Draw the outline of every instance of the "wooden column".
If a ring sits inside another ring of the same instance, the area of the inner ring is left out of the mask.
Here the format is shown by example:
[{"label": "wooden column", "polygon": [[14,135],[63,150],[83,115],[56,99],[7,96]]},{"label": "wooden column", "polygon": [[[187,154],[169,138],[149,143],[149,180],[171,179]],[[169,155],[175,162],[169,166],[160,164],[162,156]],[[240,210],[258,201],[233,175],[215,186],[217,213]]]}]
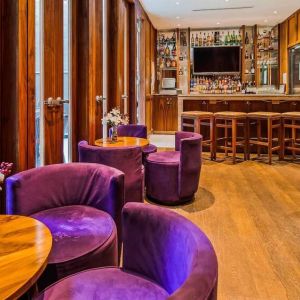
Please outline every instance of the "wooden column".
[{"label": "wooden column", "polygon": [[72,113],[73,117],[72,121],[73,155],[73,160],[77,161],[77,145],[80,140],[86,140],[91,144],[95,143],[95,139],[102,137],[102,127],[101,123],[102,115],[102,110],[101,103],[96,103],[96,96],[102,95],[102,43],[102,1],[92,0],[85,0],[81,1],[74,1],[72,8],[72,101]]},{"label": "wooden column", "polygon": [[[35,131],[34,102],[35,98],[34,87],[34,0],[2,0],[0,3],[0,64],[1,68],[0,83],[0,161],[8,161],[14,163],[14,172],[22,171],[34,166],[34,135]],[[4,195],[2,192],[1,197],[0,210],[4,212]]]}]

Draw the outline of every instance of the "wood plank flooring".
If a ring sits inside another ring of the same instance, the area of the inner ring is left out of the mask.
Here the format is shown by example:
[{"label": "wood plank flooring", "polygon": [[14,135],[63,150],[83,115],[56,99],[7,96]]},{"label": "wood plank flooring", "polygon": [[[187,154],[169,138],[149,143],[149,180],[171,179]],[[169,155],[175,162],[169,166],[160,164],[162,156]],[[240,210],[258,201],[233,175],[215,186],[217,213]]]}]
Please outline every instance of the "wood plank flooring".
[{"label": "wood plank flooring", "polygon": [[263,300],[300,299],[300,164],[284,162],[278,162],[270,166],[262,162],[254,161],[243,162],[235,165],[225,162],[211,162],[205,159],[202,170],[199,189],[194,202],[183,206],[172,208],[198,225],[208,236],[213,244],[218,257],[219,265],[219,276],[218,299],[230,299],[237,300],[250,299]]}]

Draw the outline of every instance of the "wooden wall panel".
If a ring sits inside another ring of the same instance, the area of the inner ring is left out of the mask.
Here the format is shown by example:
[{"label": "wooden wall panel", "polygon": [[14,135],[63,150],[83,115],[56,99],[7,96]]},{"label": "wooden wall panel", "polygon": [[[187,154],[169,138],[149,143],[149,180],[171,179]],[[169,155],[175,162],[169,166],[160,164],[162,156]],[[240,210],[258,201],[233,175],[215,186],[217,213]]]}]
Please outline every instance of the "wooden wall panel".
[{"label": "wooden wall panel", "polygon": [[295,44],[296,43],[298,38],[297,37],[297,15],[295,14],[289,18],[287,22],[288,22],[288,43],[290,46]]},{"label": "wooden wall panel", "polygon": [[101,104],[96,102],[96,96],[102,96],[102,88],[103,81],[102,70],[102,57],[103,53],[102,48],[102,2],[95,0],[85,0],[81,1],[74,1],[72,9],[72,103],[72,112],[73,116],[72,121],[73,161],[77,161],[77,145],[79,141],[86,140],[91,144],[95,143],[95,139],[102,137],[102,126],[101,122],[102,116],[102,108]]},{"label": "wooden wall panel", "polygon": [[[55,99],[59,97],[63,98],[63,2],[60,1],[44,0],[44,99],[51,97]],[[47,164],[45,165],[64,162],[63,153],[63,106],[55,107],[49,107],[44,104],[44,134],[44,148],[44,163]]]},{"label": "wooden wall panel", "polygon": [[[31,143],[34,132],[34,113],[32,106],[34,95],[33,85],[34,81],[34,66],[31,65],[34,54],[34,30],[29,33],[32,28],[34,15],[32,8],[34,4],[34,0],[2,0],[0,3],[0,63],[1,67],[0,84],[0,161],[8,161],[14,163],[14,172],[25,170],[34,165],[34,144]],[[0,212],[4,212],[4,193],[1,193],[0,208]]]},{"label": "wooden wall panel", "polygon": [[283,84],[283,75],[284,73],[288,74],[288,50],[287,52],[288,46],[288,24],[286,21],[282,23],[281,22],[279,31],[280,31],[280,76],[280,84]]},{"label": "wooden wall panel", "polygon": [[300,43],[300,10],[298,10],[297,15],[297,42]]}]

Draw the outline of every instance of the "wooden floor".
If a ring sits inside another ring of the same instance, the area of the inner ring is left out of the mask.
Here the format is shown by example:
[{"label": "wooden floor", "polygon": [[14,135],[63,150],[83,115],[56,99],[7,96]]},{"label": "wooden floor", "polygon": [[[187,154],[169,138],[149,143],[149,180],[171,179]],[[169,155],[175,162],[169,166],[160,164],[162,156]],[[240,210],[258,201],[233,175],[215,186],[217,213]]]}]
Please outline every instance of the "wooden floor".
[{"label": "wooden floor", "polygon": [[211,162],[206,160],[203,165],[200,182],[200,187],[194,202],[174,209],[198,225],[208,236],[213,244],[218,257],[219,265],[219,276],[218,299],[231,299],[235,300],[250,299],[281,299],[300,299],[300,164],[278,162],[271,166],[262,162],[252,161],[244,162],[234,165],[227,162]]}]

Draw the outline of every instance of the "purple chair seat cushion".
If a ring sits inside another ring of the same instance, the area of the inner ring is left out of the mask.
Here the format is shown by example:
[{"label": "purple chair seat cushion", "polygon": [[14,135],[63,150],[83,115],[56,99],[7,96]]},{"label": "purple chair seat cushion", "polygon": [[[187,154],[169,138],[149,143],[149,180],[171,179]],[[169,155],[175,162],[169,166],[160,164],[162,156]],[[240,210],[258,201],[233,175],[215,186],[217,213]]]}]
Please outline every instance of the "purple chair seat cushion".
[{"label": "purple chair seat cushion", "polygon": [[154,282],[137,275],[123,271],[117,268],[99,268],[81,272],[66,278],[51,286],[37,297],[38,300],[55,299],[65,300],[69,299],[76,300],[88,299],[107,300],[133,300],[137,299],[148,300],[164,300],[168,298],[168,293],[161,287]]},{"label": "purple chair seat cushion", "polygon": [[166,164],[178,164],[179,166],[180,160],[180,152],[178,151],[168,151],[164,152],[159,152],[151,154],[147,157],[147,162],[151,163]]},{"label": "purple chair seat cushion", "polygon": [[44,223],[51,231],[53,238],[53,244],[49,259],[49,263],[61,263],[69,261],[88,254],[103,246],[110,238],[115,230],[115,225],[111,216],[105,212],[91,207],[80,205],[76,205],[72,206],[66,206],[45,210],[32,215],[30,216]]},{"label": "purple chair seat cushion", "polygon": [[142,151],[144,155],[149,155],[149,154],[157,152],[157,147],[155,145],[151,144],[148,145],[142,148]]}]

